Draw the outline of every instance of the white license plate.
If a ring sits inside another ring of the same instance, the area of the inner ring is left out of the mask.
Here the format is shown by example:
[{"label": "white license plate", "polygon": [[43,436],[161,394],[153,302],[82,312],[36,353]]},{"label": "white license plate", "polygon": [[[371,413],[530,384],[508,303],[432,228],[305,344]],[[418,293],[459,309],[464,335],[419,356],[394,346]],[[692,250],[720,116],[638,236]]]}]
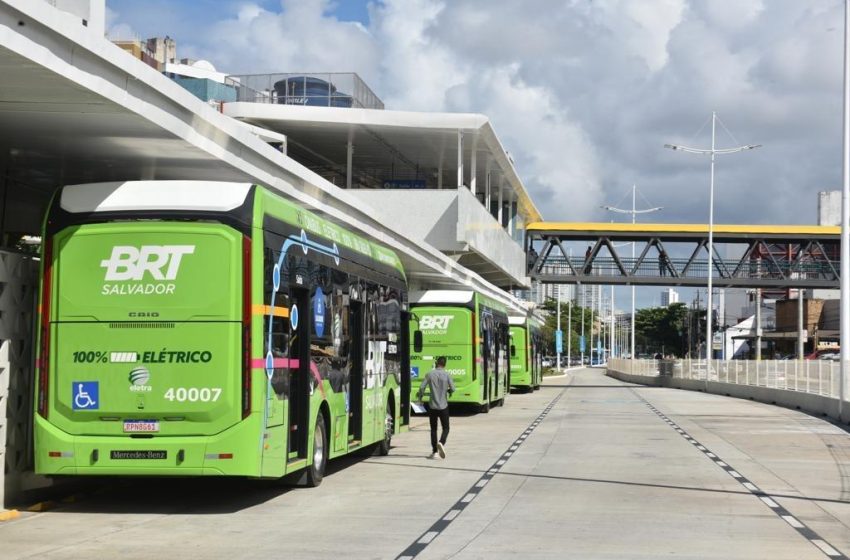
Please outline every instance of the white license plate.
[{"label": "white license plate", "polygon": [[125,420],[123,424],[123,431],[126,433],[154,433],[159,431],[159,420]]}]

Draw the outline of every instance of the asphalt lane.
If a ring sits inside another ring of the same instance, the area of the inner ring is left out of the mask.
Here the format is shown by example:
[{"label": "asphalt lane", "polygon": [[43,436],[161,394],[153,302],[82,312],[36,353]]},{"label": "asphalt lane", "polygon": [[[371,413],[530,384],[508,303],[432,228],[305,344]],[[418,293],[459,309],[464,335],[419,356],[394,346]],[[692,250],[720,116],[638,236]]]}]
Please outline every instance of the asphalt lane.
[{"label": "asphalt lane", "polygon": [[263,481],[229,480],[106,480],[97,492],[44,513],[25,513],[20,519],[0,524],[0,558],[134,559],[187,557],[220,558],[459,558],[626,558],[809,559],[850,552],[850,436],[838,427],[798,412],[747,401],[678,390],[632,386],[604,376],[603,371],[586,369],[546,381],[540,392],[510,395],[507,404],[484,415],[454,411],[447,459],[429,459],[427,418],[415,418],[410,432],[396,436],[390,456],[349,458],[334,462],[321,487],[313,489],[290,488]]}]

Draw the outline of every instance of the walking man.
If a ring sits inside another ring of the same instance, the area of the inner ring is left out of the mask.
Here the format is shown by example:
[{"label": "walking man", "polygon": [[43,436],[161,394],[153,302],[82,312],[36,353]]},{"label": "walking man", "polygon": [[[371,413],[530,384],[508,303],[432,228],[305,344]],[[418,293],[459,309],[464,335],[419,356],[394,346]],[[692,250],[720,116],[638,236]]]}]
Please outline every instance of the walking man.
[{"label": "walking man", "polygon": [[[431,433],[432,457],[438,453],[441,458],[445,458],[445,446],[449,430],[449,421],[448,396],[456,390],[452,378],[445,370],[446,360],[445,356],[439,356],[436,361],[436,367],[425,376],[421,383],[418,394],[418,399],[421,403],[426,387],[430,388],[429,416]],[[441,434],[438,442],[437,435],[437,425],[438,419],[441,425]]]}]

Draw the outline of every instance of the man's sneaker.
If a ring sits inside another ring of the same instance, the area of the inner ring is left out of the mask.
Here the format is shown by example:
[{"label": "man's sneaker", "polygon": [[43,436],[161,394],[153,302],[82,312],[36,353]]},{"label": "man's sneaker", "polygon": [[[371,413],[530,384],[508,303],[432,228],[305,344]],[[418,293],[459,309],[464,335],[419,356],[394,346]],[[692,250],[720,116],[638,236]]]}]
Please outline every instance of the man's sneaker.
[{"label": "man's sneaker", "polygon": [[427,456],[428,459],[434,459],[436,455],[436,454],[434,451]]},{"label": "man's sneaker", "polygon": [[446,454],[445,449],[442,443],[438,442],[437,444],[438,452],[441,458],[445,458]]}]

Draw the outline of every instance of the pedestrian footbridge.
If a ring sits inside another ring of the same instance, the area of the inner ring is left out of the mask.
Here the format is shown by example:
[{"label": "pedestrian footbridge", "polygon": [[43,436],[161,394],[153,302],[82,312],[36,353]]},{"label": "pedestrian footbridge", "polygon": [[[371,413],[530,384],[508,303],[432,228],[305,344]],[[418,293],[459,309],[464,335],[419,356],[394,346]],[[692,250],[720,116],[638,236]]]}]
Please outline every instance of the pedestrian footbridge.
[{"label": "pedestrian footbridge", "polygon": [[[628,224],[606,223],[538,222],[527,225],[526,249],[530,277],[544,283],[563,283],[680,286],[705,286],[708,275],[709,227],[703,224]],[[840,227],[785,225],[715,225],[712,229],[713,258],[711,276],[715,287],[785,288],[839,288]]]}]

